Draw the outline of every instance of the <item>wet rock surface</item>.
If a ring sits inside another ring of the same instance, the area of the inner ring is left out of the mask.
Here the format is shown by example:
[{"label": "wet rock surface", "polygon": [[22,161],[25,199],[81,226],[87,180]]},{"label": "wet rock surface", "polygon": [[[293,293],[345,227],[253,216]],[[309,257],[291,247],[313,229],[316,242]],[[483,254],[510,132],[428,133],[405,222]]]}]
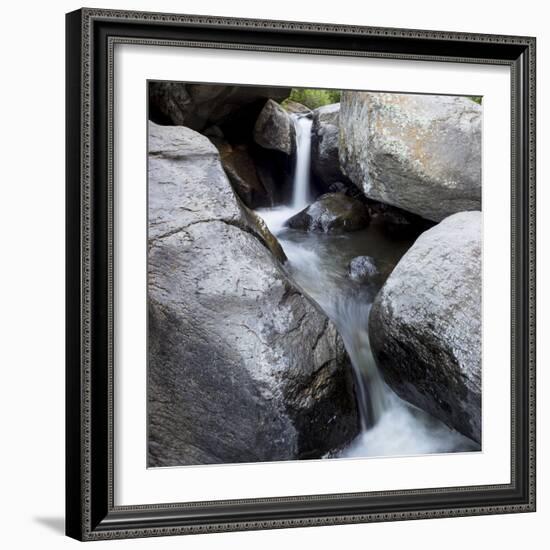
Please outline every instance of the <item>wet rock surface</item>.
[{"label": "wet rock surface", "polygon": [[370,314],[369,331],[372,349],[386,381],[400,397],[426,411],[480,444],[481,438],[481,212],[466,212],[453,215],[421,235],[399,262],[377,296]]},{"label": "wet rock surface", "polygon": [[185,127],[168,127],[149,123],[149,151],[148,360],[148,466],[166,466],[318,458],[350,441],[358,432],[359,424],[348,355],[334,326],[321,311],[292,284],[269,247],[269,230],[239,205],[213,144],[205,137]]},{"label": "wet rock surface", "polygon": [[328,193],[320,197],[312,204],[288,220],[287,225],[292,228],[308,231],[331,233],[354,231],[365,228],[369,222],[369,217],[365,205],[360,201],[341,193]]},{"label": "wet rock surface", "polygon": [[357,256],[350,261],[348,268],[348,274],[350,279],[356,282],[366,282],[373,279],[380,274],[379,270],[374,259],[369,256]]}]

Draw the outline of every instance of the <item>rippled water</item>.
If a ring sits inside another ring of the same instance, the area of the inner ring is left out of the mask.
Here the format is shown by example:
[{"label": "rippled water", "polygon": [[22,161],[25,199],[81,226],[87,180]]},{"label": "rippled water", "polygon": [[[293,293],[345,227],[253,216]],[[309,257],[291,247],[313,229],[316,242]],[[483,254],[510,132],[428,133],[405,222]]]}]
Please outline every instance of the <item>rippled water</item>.
[{"label": "rippled water", "polygon": [[[409,240],[397,240],[388,238],[377,223],[372,223],[366,230],[340,235],[331,235],[299,231],[285,227],[286,220],[298,211],[296,207],[278,207],[258,211],[282,246],[288,258],[287,270],[298,284],[326,313],[337,326],[353,364],[362,428],[360,435],[346,448],[332,455],[342,457],[358,457],[426,454],[476,450],[477,445],[432,417],[398,398],[384,382],[371,351],[368,334],[369,312],[376,294],[393,268],[413,242]],[[359,255],[368,255],[375,259],[381,273],[367,284],[359,284],[348,278],[347,273],[349,261]]]}]

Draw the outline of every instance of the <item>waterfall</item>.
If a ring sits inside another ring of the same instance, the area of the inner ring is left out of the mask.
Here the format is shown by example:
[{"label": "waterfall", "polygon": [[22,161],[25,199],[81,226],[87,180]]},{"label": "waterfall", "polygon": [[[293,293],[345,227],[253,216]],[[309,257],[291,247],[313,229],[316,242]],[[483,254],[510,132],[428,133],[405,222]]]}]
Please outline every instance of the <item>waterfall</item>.
[{"label": "waterfall", "polygon": [[[289,272],[302,289],[317,303],[336,326],[350,358],[361,430],[365,431],[375,426],[384,413],[388,403],[388,390],[380,373],[371,350],[368,329],[370,311],[375,294],[374,289],[370,286],[355,286],[345,274],[347,261],[343,261],[342,250],[342,240],[335,236],[308,234],[294,234],[292,239],[285,238],[284,227],[274,223],[274,218],[266,215],[268,227],[275,231],[288,259]],[[370,241],[364,236],[354,235],[348,239],[356,246],[361,246],[363,241],[368,246]]]},{"label": "waterfall", "polygon": [[293,185],[292,207],[297,210],[301,210],[307,206],[309,198],[311,155],[311,134],[312,120],[309,116],[291,115],[293,121],[296,133],[296,160]]},{"label": "waterfall", "polygon": [[372,298],[369,293],[357,292],[353,290],[339,294],[337,298],[331,300],[334,304],[327,307],[325,299],[323,305],[327,308],[342,337],[351,362],[355,383],[355,388],[361,427],[363,431],[373,427],[379,420],[386,409],[388,400],[387,396],[388,392],[374,358],[371,350],[368,330],[369,316],[372,304]]},{"label": "waterfall", "polygon": [[293,212],[288,206],[259,211],[278,239],[288,258],[287,270],[303,291],[318,304],[336,326],[351,360],[360,425],[360,432],[349,445],[332,456],[343,457],[398,456],[475,450],[475,444],[422,411],[409,405],[396,396],[385,383],[372,354],[368,331],[370,311],[380,283],[373,285],[355,285],[346,274],[348,262],[356,254],[372,255],[382,264],[386,262],[394,265],[408,246],[388,240],[373,223],[366,231],[352,233],[345,237],[289,230],[285,228],[283,219]]},{"label": "waterfall", "polygon": [[[312,200],[310,192],[311,148],[312,119],[306,115],[291,114],[296,133],[296,155],[291,204],[259,211],[270,229],[279,239],[288,257],[294,277],[335,323],[343,339],[351,361],[361,427],[364,432],[375,425],[385,410],[387,390],[372,355],[368,334],[368,320],[373,298],[349,292],[349,281],[341,278],[337,265],[323,265],[316,245],[309,251],[281,237],[284,232],[286,220],[292,215],[306,207]],[[313,236],[315,243],[320,238]]]},{"label": "waterfall", "polygon": [[376,224],[371,224],[368,229],[343,236],[296,231],[288,228],[285,222],[313,200],[310,189],[311,147],[312,120],[306,116],[292,114],[292,118],[296,132],[296,159],[291,203],[257,211],[281,245],[288,259],[286,269],[307,295],[317,303],[338,329],[350,358],[353,373],[361,432],[347,447],[334,456],[351,457],[410,455],[473,449],[471,441],[398,398],[385,383],[372,354],[368,332],[370,310],[381,281],[377,280],[365,285],[357,285],[348,278],[347,271],[350,260],[357,255],[369,255],[382,265],[394,265],[413,242],[396,242],[388,238]]}]

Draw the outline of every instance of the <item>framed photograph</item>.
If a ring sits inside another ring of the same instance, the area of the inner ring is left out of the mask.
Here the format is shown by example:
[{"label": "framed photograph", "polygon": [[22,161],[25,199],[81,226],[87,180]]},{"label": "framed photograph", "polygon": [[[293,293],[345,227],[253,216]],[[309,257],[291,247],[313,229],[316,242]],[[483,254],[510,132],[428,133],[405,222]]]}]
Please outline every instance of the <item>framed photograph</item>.
[{"label": "framed photograph", "polygon": [[67,14],[67,413],[66,532],[79,541],[535,511],[535,38],[87,9]]}]

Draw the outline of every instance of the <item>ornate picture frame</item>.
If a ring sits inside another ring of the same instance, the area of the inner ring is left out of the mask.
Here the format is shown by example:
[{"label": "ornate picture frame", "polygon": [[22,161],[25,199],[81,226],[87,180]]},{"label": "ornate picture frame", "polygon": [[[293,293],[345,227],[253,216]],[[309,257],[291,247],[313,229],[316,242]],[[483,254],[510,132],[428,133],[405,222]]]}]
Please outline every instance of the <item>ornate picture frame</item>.
[{"label": "ornate picture frame", "polygon": [[[212,17],[203,16],[83,9],[67,14],[66,58],[67,76],[66,193],[67,223],[66,260],[66,534],[80,540],[92,540],[371,522],[535,511],[535,125],[535,38],[462,33]],[[510,483],[504,484],[273,497],[196,502],[187,502],[183,493],[180,502],[167,504],[146,502],[128,507],[114,504],[114,424],[113,411],[114,348],[116,340],[113,303],[115,250],[113,236],[114,203],[113,84],[115,76],[114,49],[116,44],[130,44],[258,51],[268,55],[275,52],[507,66],[511,75],[511,273],[511,446]]]}]

